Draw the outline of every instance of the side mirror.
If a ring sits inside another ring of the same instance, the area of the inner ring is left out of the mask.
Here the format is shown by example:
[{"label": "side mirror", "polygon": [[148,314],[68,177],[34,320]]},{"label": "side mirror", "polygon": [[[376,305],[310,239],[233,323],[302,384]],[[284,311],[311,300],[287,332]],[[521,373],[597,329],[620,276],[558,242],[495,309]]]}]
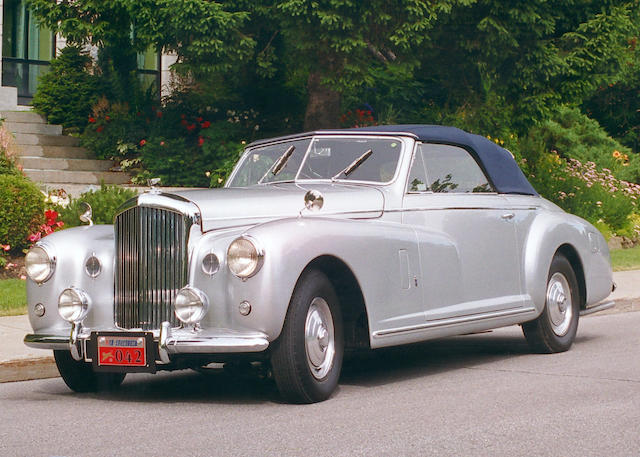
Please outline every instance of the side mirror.
[{"label": "side mirror", "polygon": [[78,216],[81,222],[86,223],[87,223],[91,226],[93,225],[92,216],[92,210],[91,206],[87,203],[82,201],[79,205],[78,210]]}]

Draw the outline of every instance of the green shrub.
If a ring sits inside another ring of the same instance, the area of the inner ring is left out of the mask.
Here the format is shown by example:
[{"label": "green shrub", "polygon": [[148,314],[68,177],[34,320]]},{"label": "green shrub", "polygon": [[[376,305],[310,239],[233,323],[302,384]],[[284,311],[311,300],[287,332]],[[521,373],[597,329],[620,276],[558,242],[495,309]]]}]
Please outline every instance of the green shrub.
[{"label": "green shrub", "polygon": [[114,186],[107,186],[103,184],[99,189],[86,192],[82,194],[77,198],[72,198],[70,202],[65,208],[59,207],[56,208],[60,215],[60,219],[65,223],[65,227],[70,227],[77,226],[82,224],[79,218],[79,206],[83,201],[91,205],[93,212],[93,222],[96,224],[112,224],[115,216],[116,211],[121,204],[138,194],[135,190]]},{"label": "green shrub", "polygon": [[594,120],[590,119],[576,108],[562,106],[558,111],[555,117],[530,131],[529,136],[537,137],[544,142],[544,151],[553,152],[566,159],[576,159],[583,163],[594,162],[598,170],[609,169],[619,179],[636,183],[640,183],[640,157],[614,139],[608,136],[607,132]]},{"label": "green shrub", "polygon": [[77,46],[66,46],[55,59],[51,61],[50,71],[41,77],[35,94],[32,103],[36,111],[46,116],[50,123],[59,124],[66,128],[75,128],[82,130],[86,125],[92,107],[96,102],[99,96],[100,83],[98,77],[88,72],[93,60]]},{"label": "green shrub", "polygon": [[18,174],[0,175],[0,244],[10,245],[13,253],[29,245],[27,237],[38,230],[43,221],[44,211],[44,197],[36,185],[23,176]]}]

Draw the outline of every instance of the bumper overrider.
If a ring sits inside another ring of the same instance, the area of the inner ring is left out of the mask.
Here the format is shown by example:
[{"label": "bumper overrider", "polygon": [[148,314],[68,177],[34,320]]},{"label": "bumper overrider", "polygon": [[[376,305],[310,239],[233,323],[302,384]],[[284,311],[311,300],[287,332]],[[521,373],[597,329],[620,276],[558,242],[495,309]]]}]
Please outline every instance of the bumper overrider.
[{"label": "bumper overrider", "polygon": [[151,353],[155,354],[156,364],[168,364],[172,362],[172,356],[187,354],[211,355],[222,354],[255,353],[264,351],[270,346],[266,335],[261,333],[241,333],[225,329],[216,329],[215,333],[209,333],[191,328],[171,328],[170,322],[163,322],[160,330],[146,331],[117,329],[91,329],[83,328],[81,324],[73,324],[69,336],[42,334],[29,334],[25,336],[24,343],[28,346],[34,348],[60,350],[69,350],[73,358],[79,361],[92,362],[92,338],[102,333],[108,333],[112,336],[116,335],[125,336],[142,333],[148,336],[152,349]]}]

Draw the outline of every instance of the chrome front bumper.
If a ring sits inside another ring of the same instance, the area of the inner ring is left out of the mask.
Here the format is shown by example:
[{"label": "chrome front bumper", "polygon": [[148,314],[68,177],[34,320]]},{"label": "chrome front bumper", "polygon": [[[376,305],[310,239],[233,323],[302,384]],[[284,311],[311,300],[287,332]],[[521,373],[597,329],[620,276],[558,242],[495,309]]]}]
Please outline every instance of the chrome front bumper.
[{"label": "chrome front bumper", "polygon": [[[221,354],[262,352],[268,348],[269,342],[265,334],[257,333],[247,334],[235,332],[228,330],[218,330],[214,335],[191,329],[172,329],[170,322],[163,322],[160,330],[153,331],[154,341],[157,345],[160,363],[171,363],[171,355],[182,354]],[[25,336],[24,343],[28,346],[34,348],[61,350],[70,350],[74,359],[79,360],[92,361],[87,357],[86,344],[95,329],[84,329],[79,326],[73,326],[69,336],[40,334],[29,334]],[[117,329],[101,329],[99,330],[120,331],[125,335],[127,330]]]}]

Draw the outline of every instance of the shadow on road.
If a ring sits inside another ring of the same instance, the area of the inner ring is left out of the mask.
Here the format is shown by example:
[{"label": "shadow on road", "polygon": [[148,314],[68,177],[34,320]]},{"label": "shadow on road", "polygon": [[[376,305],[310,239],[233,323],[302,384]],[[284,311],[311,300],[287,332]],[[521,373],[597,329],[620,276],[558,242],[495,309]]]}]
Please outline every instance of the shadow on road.
[{"label": "shadow on road", "polygon": [[[374,387],[410,379],[423,378],[468,367],[477,367],[497,361],[524,356],[533,356],[523,336],[519,333],[486,332],[482,334],[467,335],[420,343],[408,346],[388,348],[351,354],[346,357],[340,382],[344,386]],[[243,374],[229,373],[220,368],[208,370],[205,374],[189,370],[153,375],[129,375],[122,386],[116,391],[93,394],[84,394],[84,396],[109,401],[170,403],[207,402],[221,404],[258,404],[268,402],[281,403],[274,382],[250,373]],[[578,337],[575,342],[579,343],[585,339]],[[69,395],[82,396],[67,391]]]}]

